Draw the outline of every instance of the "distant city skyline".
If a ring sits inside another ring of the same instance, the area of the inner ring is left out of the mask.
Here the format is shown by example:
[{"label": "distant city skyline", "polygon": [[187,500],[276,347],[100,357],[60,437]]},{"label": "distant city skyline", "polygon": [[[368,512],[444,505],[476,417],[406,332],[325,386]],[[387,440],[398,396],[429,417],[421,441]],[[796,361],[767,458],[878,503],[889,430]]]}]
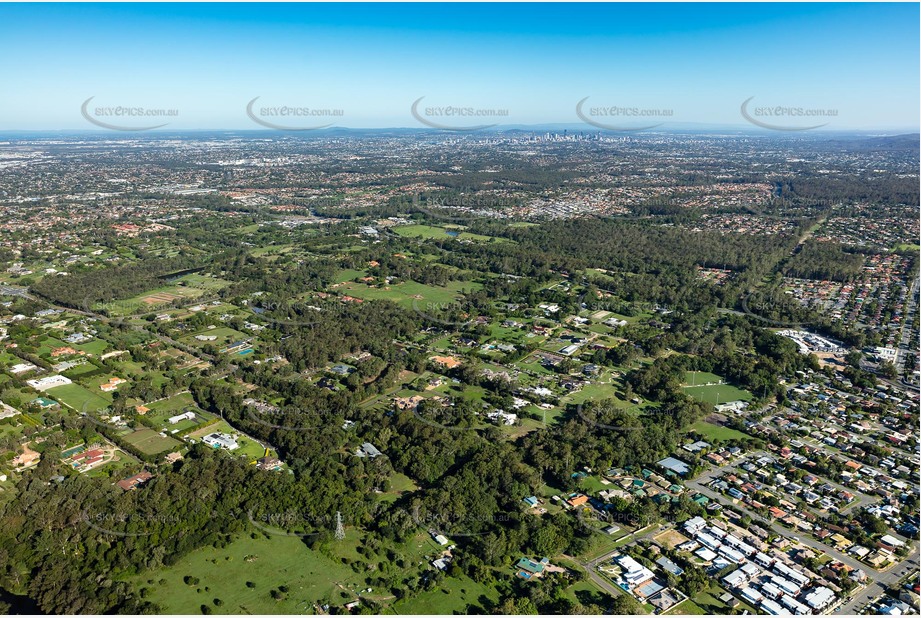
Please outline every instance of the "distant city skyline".
[{"label": "distant city skyline", "polygon": [[103,130],[107,129],[212,130],[309,129],[328,126],[354,128],[465,129],[486,126],[572,125],[573,130],[657,130],[698,125],[756,130],[917,131],[920,125],[918,4],[860,4],[395,4],[107,4],[0,4],[0,78],[5,88],[0,104],[0,130]]}]

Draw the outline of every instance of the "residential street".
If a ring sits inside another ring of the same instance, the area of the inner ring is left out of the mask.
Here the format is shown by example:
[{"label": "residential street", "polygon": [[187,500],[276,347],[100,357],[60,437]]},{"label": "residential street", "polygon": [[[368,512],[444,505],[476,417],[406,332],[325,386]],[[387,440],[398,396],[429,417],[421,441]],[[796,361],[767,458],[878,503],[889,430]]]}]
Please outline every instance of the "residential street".
[{"label": "residential street", "polygon": [[906,358],[911,353],[917,353],[914,344],[909,339],[911,332],[911,325],[914,320],[914,315],[919,307],[919,278],[915,277],[910,288],[905,306],[905,313],[900,331],[898,352],[897,354],[896,367],[901,376],[904,371]]},{"label": "residential street", "polygon": [[918,568],[919,564],[919,559],[917,551],[906,560],[875,578],[875,581],[864,588],[852,599],[841,606],[835,613],[846,614],[855,614],[865,606],[868,602],[882,594],[885,587],[893,585],[906,576],[909,572]]},{"label": "residential street", "polygon": [[[911,555],[906,559],[885,571],[881,572],[861,562],[854,557],[840,552],[831,547],[805,536],[797,536],[798,542],[811,548],[820,553],[824,553],[854,569],[862,569],[872,581],[852,599],[846,602],[834,613],[852,614],[872,599],[882,594],[884,587],[895,584],[911,570],[915,569],[919,566],[918,547],[915,547]],[[701,484],[709,481],[719,470],[713,470],[703,474],[696,480],[686,482],[689,487],[715,500],[728,501],[728,497],[724,496]],[[769,523],[773,531],[787,537],[794,537],[796,533],[774,522]],[[736,508],[754,518],[765,519],[741,504],[734,504]]]},{"label": "residential street", "polygon": [[[880,496],[872,496],[861,492],[855,489],[849,488],[827,478],[823,478],[822,481],[841,491],[846,491],[854,495],[855,500],[840,510],[840,513],[845,514],[854,509],[872,504],[881,500]],[[745,471],[740,471],[735,464],[729,464],[721,467],[708,470],[700,475],[696,481],[702,484],[707,484],[714,477],[730,470],[740,475]],[[748,459],[766,456],[776,459],[777,455],[763,451],[758,451],[745,454]]]},{"label": "residential street", "polygon": [[[850,556],[837,551],[811,539],[798,537],[801,544],[808,546],[821,553],[827,554],[853,568],[863,569],[872,580],[852,598],[846,601],[832,613],[839,614],[855,614],[884,592],[885,588],[896,584],[919,566],[919,557],[916,550],[910,557],[893,567],[883,572],[878,571],[862,563]],[[565,557],[580,564],[594,583],[611,595],[626,594],[623,590],[613,584],[598,572],[597,568],[599,564],[609,561],[623,550],[617,549],[588,561],[580,561],[570,556]],[[714,499],[722,501],[727,498],[703,486],[697,481],[687,481],[688,486]],[[650,538],[668,527],[667,525],[658,525],[648,529],[643,529],[641,534],[629,534],[634,542],[644,538]],[[772,523],[774,531],[787,537],[792,537],[791,531]],[[739,509],[753,516],[758,516],[743,506],[737,505]],[[713,477],[712,471],[709,475],[703,475],[700,479]]]},{"label": "residential street", "polygon": [[[621,549],[616,549],[601,556],[588,561],[581,561],[571,556],[563,556],[568,559],[578,563],[585,569],[592,581],[605,591],[614,596],[628,594],[624,591],[615,585],[598,573],[597,566],[602,563],[609,561],[615,556],[623,552]],[[643,538],[648,538],[656,534],[667,527],[663,525],[656,525],[640,529],[626,536],[631,536],[633,542]],[[636,534],[639,532],[643,534]]]}]

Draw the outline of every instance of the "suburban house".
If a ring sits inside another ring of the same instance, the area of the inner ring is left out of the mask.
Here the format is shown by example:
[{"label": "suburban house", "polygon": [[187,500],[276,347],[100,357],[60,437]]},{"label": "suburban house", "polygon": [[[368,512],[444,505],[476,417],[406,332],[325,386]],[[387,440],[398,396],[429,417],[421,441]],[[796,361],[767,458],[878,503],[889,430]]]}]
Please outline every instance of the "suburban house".
[{"label": "suburban house", "polygon": [[216,449],[223,448],[231,451],[240,448],[234,437],[228,434],[220,433],[213,433],[203,437],[202,442]]},{"label": "suburban house", "polygon": [[146,471],[142,471],[142,472],[117,482],[117,486],[126,491],[132,490],[145,483],[153,477],[153,475]]}]

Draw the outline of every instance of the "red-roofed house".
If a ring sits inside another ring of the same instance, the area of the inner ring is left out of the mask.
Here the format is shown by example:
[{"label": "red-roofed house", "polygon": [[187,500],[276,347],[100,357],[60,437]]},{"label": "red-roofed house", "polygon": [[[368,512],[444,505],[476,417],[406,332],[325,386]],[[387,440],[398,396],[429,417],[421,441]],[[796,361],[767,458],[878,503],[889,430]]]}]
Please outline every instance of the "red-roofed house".
[{"label": "red-roofed house", "polygon": [[153,478],[152,474],[146,471],[143,471],[126,479],[121,480],[116,483],[120,488],[126,491],[135,489],[138,486]]}]

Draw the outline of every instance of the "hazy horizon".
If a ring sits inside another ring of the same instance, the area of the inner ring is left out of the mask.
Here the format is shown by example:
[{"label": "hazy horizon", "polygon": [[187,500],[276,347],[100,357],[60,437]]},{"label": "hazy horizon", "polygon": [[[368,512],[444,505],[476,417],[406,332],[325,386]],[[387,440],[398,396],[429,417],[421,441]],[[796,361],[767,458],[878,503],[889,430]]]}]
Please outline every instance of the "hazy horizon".
[{"label": "hazy horizon", "polygon": [[307,5],[245,4],[162,4],[0,5],[0,51],[19,59],[0,68],[7,91],[0,105],[1,130],[77,130],[94,126],[128,131],[164,125],[171,130],[309,129],[329,125],[351,129],[444,128],[578,124],[586,116],[600,127],[629,132],[644,128],[693,125],[790,130],[917,132],[919,128],[918,4],[689,4],[664,6],[627,4],[481,4]]}]

